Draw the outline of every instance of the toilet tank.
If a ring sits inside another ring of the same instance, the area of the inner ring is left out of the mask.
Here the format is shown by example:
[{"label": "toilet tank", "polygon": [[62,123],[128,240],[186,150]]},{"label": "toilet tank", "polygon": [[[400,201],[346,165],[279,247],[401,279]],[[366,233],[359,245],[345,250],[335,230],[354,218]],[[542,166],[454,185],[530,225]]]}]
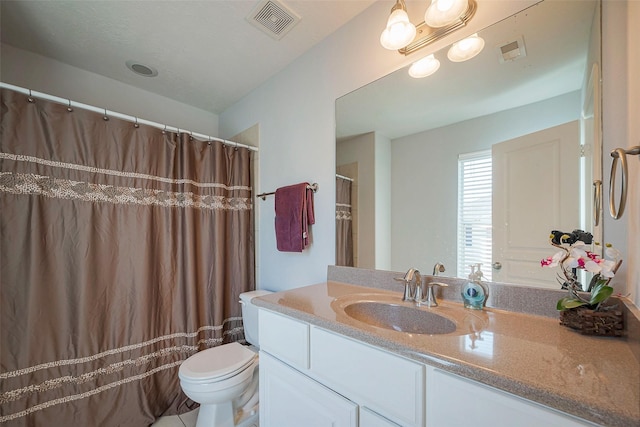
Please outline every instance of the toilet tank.
[{"label": "toilet tank", "polygon": [[240,303],[242,307],[242,314],[244,329],[245,340],[259,348],[258,312],[258,307],[253,304],[251,299],[272,293],[272,292],[265,290],[257,290],[255,291],[246,292],[240,294]]}]

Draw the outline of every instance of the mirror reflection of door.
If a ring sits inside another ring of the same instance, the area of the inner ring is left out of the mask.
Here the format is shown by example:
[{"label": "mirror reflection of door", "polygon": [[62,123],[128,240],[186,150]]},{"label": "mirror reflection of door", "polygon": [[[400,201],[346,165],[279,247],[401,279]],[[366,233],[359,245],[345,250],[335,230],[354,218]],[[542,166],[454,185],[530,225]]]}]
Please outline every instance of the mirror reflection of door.
[{"label": "mirror reflection of door", "polygon": [[582,205],[590,207],[590,209],[585,209],[582,225],[584,230],[591,230],[595,241],[603,242],[603,229],[602,222],[603,208],[602,181],[603,177],[602,168],[602,154],[600,98],[600,82],[599,63],[593,63],[586,88],[582,112],[582,129],[584,152],[583,160],[581,166],[584,176],[582,195]]},{"label": "mirror reflection of door", "polygon": [[539,260],[551,255],[555,250],[549,243],[548,236],[552,230],[572,231],[580,222],[579,161],[579,121],[574,121],[497,144],[492,146],[493,172],[493,262],[502,266],[498,269],[493,268],[493,281],[528,284],[555,289],[559,287],[555,277],[558,272],[554,269],[541,269]]}]

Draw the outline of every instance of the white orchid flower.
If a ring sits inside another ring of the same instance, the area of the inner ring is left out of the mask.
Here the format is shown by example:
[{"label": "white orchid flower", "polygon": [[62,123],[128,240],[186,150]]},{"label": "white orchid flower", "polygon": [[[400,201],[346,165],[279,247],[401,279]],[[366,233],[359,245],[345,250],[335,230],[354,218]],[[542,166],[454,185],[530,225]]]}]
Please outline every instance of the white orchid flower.
[{"label": "white orchid flower", "polygon": [[602,260],[599,265],[600,269],[601,268],[600,272],[599,272],[601,276],[605,277],[610,278],[614,277],[615,274],[613,270],[616,265],[616,261],[606,260]]},{"label": "white orchid flower", "polygon": [[592,273],[601,273],[602,269],[602,266],[598,263],[592,260],[589,260],[584,262],[584,269]]},{"label": "white orchid flower", "polygon": [[621,252],[619,250],[612,246],[608,245],[605,250],[605,255],[609,258],[614,260],[618,260],[621,256]]},{"label": "white orchid flower", "polygon": [[558,251],[553,256],[542,260],[541,264],[546,267],[554,267],[558,266],[560,261],[561,261],[565,254],[565,252],[563,251]]}]

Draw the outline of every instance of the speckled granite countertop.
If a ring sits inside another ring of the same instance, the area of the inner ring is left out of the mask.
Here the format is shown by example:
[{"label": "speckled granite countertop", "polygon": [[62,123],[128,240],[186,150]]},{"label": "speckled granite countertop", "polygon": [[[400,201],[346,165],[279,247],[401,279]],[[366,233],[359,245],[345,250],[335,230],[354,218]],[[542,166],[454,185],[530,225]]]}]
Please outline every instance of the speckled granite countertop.
[{"label": "speckled granite countertop", "polygon": [[480,311],[465,310],[459,302],[441,301],[438,307],[423,310],[433,310],[454,319],[458,325],[457,332],[441,335],[410,334],[371,326],[345,315],[341,308],[348,299],[386,300],[390,298],[402,305],[401,293],[330,281],[324,283],[271,294],[254,300],[257,305],[382,348],[411,359],[469,378],[601,425],[610,426],[640,426],[640,366],[626,338],[603,338],[583,336],[558,325],[558,320],[553,318],[505,311],[491,308]]}]

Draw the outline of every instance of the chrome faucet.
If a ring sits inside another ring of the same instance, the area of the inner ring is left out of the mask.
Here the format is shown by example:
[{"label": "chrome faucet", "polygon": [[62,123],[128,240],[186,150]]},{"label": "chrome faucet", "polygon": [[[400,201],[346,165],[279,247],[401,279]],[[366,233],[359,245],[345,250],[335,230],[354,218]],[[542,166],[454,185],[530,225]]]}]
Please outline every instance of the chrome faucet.
[{"label": "chrome faucet", "polygon": [[434,265],[433,272],[432,276],[438,276],[439,273],[445,272],[445,268],[443,264],[439,262],[438,262]]},{"label": "chrome faucet", "polygon": [[420,302],[422,298],[422,278],[419,270],[414,268],[410,268],[407,272],[403,278],[395,278],[396,281],[404,282],[405,287],[402,301],[413,301]]}]

